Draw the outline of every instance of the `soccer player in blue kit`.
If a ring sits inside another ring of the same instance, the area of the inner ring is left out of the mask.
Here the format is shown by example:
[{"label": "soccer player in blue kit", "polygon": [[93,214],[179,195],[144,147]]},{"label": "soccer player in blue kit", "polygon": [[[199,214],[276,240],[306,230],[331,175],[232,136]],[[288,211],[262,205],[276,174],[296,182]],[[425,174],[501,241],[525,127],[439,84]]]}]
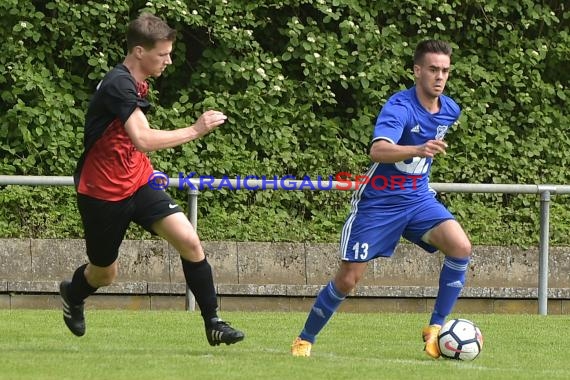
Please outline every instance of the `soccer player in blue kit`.
[{"label": "soccer player in blue kit", "polygon": [[[348,294],[354,289],[366,270],[368,262],[379,257],[391,257],[401,236],[430,252],[441,251],[445,256],[439,279],[439,289],[429,324],[422,329],[425,353],[434,359],[441,355],[436,338],[446,317],[450,314],[463,287],[471,253],[471,243],[465,232],[453,216],[435,197],[435,192],[429,187],[429,175],[433,158],[438,154],[445,154],[447,146],[444,140],[445,135],[459,118],[460,108],[453,100],[443,94],[450,70],[452,48],[447,42],[426,39],[418,44],[415,51],[413,68],[415,85],[390,97],[377,118],[370,150],[371,165],[365,177],[371,180],[353,193],[351,211],[343,227],[340,245],[341,263],[336,275],[319,293],[309,314],[303,329],[291,346],[292,356],[310,356],[312,347],[319,333]],[[375,182],[374,178],[386,178],[388,184]]]}]

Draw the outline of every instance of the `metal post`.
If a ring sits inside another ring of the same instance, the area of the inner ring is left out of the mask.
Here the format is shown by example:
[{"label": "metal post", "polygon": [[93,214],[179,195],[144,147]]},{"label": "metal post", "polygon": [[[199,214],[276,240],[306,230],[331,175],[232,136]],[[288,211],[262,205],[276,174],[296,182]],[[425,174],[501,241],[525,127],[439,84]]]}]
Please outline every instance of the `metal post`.
[{"label": "metal post", "polygon": [[[188,217],[190,222],[197,232],[197,207],[198,197],[199,191],[197,190],[190,189],[188,193]],[[185,306],[187,311],[195,311],[195,298],[190,289],[186,285],[186,299]]]},{"label": "metal post", "polygon": [[550,195],[550,190],[545,190],[540,193],[541,198],[540,201],[540,230],[539,253],[539,276],[538,293],[539,315],[547,315],[548,289],[548,275],[549,271],[548,267],[549,255],[549,217]]}]

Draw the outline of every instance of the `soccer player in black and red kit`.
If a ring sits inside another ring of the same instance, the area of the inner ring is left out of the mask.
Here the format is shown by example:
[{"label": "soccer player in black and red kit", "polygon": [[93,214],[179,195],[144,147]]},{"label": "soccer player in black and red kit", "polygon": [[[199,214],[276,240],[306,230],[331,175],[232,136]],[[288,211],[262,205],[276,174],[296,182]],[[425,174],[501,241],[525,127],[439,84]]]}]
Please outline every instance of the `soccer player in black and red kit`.
[{"label": "soccer player in black and red kit", "polygon": [[176,32],[161,19],[148,13],[144,13],[129,24],[127,34],[127,54],[123,62],[106,74],[90,101],[85,123],[84,152],[78,163],[75,178],[78,208],[83,222],[88,262],[76,269],[70,281],[61,281],[60,286],[64,321],[73,334],[80,336],[85,335],[84,300],[101,287],[110,285],[117,276],[118,251],[130,223],[135,222],[150,232],[164,238],[179,252],[186,281],[196,300],[204,320],[207,339],[210,345],[231,344],[244,340],[244,334],[220,319],[217,313],[218,307],[211,267],[206,258],[198,236],[185,214],[166,192],[151,188],[148,182],[154,171],[146,152],[174,147],[202,137],[224,123],[227,118],[222,112],[211,110],[204,112],[193,125],[174,130],[151,129],[145,114],[151,106],[146,98],[148,90],[147,78],[160,76],[171,62],[171,53]]}]

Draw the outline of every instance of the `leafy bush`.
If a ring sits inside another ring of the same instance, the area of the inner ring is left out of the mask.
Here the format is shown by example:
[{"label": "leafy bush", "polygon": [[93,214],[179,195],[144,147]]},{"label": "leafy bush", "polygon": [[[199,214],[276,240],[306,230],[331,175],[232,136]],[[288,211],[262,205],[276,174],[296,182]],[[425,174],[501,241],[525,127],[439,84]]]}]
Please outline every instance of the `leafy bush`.
[{"label": "leafy bush", "polygon": [[[228,124],[197,142],[151,154],[155,168],[176,177],[179,172],[215,176],[260,175],[329,176],[341,171],[361,173],[368,164],[367,149],[377,112],[391,94],[412,84],[411,59],[416,42],[426,37],[446,39],[454,43],[453,68],[447,91],[464,108],[460,125],[449,136],[449,154],[435,161],[432,182],[508,183],[569,183],[570,136],[567,132],[570,90],[568,66],[570,54],[569,13],[563,1],[495,0],[473,2],[464,0],[391,2],[383,0],[284,0],[268,2],[178,0],[82,2],[66,1],[4,0],[0,5],[3,15],[0,26],[4,54],[0,58],[0,173],[24,175],[70,175],[81,150],[83,118],[90,94],[104,73],[123,59],[125,26],[142,8],[156,13],[180,32],[173,53],[173,64],[162,77],[152,81],[151,96],[155,106],[149,117],[153,126],[168,130],[190,124],[206,109],[217,108],[229,115]],[[349,206],[348,192],[206,191],[199,196],[199,229],[203,239],[336,241]],[[537,244],[538,197],[515,195],[445,194],[441,195],[476,243]],[[2,189],[1,236],[77,237],[81,234],[72,194],[65,190],[27,190],[8,187]],[[39,229],[18,211],[32,204],[44,217],[45,227]],[[553,207],[555,231],[567,231],[570,209]],[[553,233],[552,244],[570,244],[568,233]],[[172,192],[182,203],[187,199],[183,192]],[[131,236],[142,236],[141,229],[132,229]],[[60,217],[69,217],[62,232]]]}]

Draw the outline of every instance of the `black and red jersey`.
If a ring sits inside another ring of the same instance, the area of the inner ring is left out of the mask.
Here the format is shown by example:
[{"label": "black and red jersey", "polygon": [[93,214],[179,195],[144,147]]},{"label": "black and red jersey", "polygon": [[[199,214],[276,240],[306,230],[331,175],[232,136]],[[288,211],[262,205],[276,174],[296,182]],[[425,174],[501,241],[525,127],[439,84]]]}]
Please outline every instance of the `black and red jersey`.
[{"label": "black and red jersey", "polygon": [[124,64],[120,64],[104,76],[90,102],[86,117],[85,125],[84,146],[85,150],[84,155],[78,164],[79,180],[76,184],[78,193],[102,200],[115,201],[121,200],[130,196],[146,183],[153,170],[151,163],[146,154],[137,150],[128,135],[124,126],[128,119],[138,106],[145,114],[151,106],[146,99],[148,88],[147,82],[137,83]]}]

